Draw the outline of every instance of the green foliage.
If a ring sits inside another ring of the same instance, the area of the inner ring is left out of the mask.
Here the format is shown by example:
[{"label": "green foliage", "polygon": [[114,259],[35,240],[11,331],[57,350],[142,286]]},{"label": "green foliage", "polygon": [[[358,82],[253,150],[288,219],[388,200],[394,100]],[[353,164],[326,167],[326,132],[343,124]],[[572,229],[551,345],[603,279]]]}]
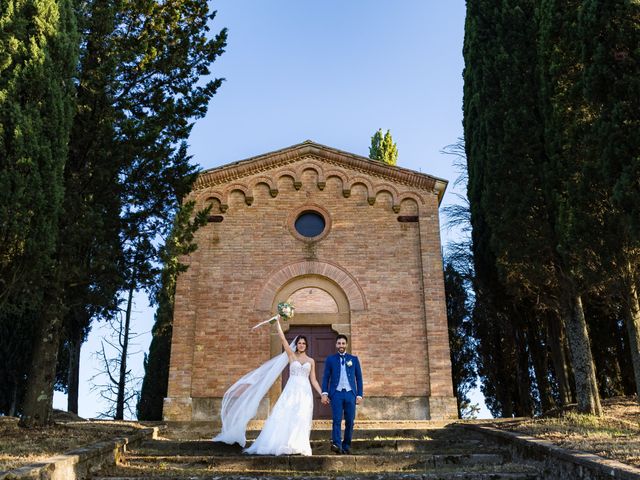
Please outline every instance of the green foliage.
[{"label": "green foliage", "polygon": [[[61,81],[53,74],[23,76],[23,82],[14,84],[30,91],[46,92],[38,82],[50,78],[52,82],[69,90],[75,87],[75,104],[68,103],[70,116],[64,122],[52,114],[39,116],[39,121],[50,129],[58,128],[54,138],[67,148],[55,170],[57,177],[43,168],[24,169],[13,177],[2,175],[0,186],[14,186],[15,208],[0,214],[36,225],[43,233],[22,229],[24,240],[7,230],[7,238],[14,236],[2,256],[4,270],[7,257],[16,265],[25,258],[35,265],[30,271],[21,265],[13,271],[25,273],[24,279],[3,274],[2,279],[11,278],[17,291],[24,284],[33,285],[33,298],[42,298],[42,286],[36,282],[38,271],[52,271],[47,287],[48,299],[42,301],[42,309],[51,319],[64,315],[64,324],[55,330],[61,332],[62,352],[76,352],[68,360],[77,359],[79,348],[95,318],[112,318],[118,311],[121,292],[140,289],[152,290],[158,275],[159,253],[182,199],[190,190],[197,171],[186,152],[186,143],[194,121],[205,115],[209,101],[221,83],[222,79],[206,79],[211,63],[222,53],[226,43],[226,30],[211,36],[208,24],[214,17],[206,3],[189,0],[162,2],[151,0],[104,1],[92,0],[75,4],[80,35],[69,42],[70,49],[80,49],[80,62],[68,51],[64,57],[77,71],[74,80]],[[50,359],[44,369],[55,368],[58,346],[57,333],[52,337],[54,345],[45,345],[44,357]],[[5,52],[10,52],[16,41],[3,34],[11,48],[2,48],[2,74],[12,73],[12,60]],[[23,1],[2,17],[4,24],[17,31],[10,17],[16,11],[38,11]],[[28,191],[35,199],[22,199],[18,193],[27,191],[27,186],[15,183],[31,170],[35,172]],[[26,256],[29,251],[45,253],[56,258],[57,265],[52,270],[50,259],[37,266],[38,255]],[[62,365],[58,369],[58,388],[67,388],[65,377],[72,370]],[[2,148],[18,157],[22,154],[17,143],[3,141]],[[28,391],[48,391],[50,386],[36,383],[29,378]],[[26,21],[14,23],[24,30],[47,23]],[[5,120],[17,118],[2,103],[3,133]],[[52,0],[38,3],[46,9],[55,4]],[[21,98],[19,91],[2,98]],[[41,150],[48,151],[47,142],[40,141]],[[59,217],[51,211],[54,207],[64,213]],[[65,136],[58,132],[61,127],[68,127]],[[33,305],[28,296],[17,296]],[[53,371],[43,376],[52,379]],[[37,224],[32,219],[41,214]]]},{"label": "green foliage", "polygon": [[397,145],[393,141],[391,134],[389,130],[383,135],[381,128],[371,137],[371,144],[369,150],[369,158],[381,161],[386,164],[391,165],[396,165],[397,163],[398,154]]},{"label": "green foliage", "polygon": [[458,404],[458,413],[462,419],[464,415],[472,415],[473,408],[465,413],[465,409],[469,410],[470,406],[468,395],[469,391],[476,386],[477,373],[476,368],[476,347],[473,335],[473,326],[471,320],[471,301],[469,297],[469,287],[462,273],[457,271],[452,263],[446,261],[444,272],[445,293],[447,312],[449,338],[452,366],[452,378]]},{"label": "green foliage", "polygon": [[[468,192],[471,216],[476,298],[474,320],[478,332],[479,368],[491,404],[500,407],[508,397],[501,398],[500,380],[492,377],[502,363],[516,362],[508,369],[517,368],[515,381],[520,387],[526,381],[523,351],[534,355],[531,365],[541,395],[549,407],[550,390],[544,372],[549,348],[556,353],[564,348],[556,337],[547,340],[540,328],[557,316],[562,317],[571,349],[580,410],[599,412],[599,401],[591,349],[595,352],[600,391],[608,396],[622,389],[622,358],[611,353],[622,349],[620,323],[624,317],[633,341],[640,326],[635,289],[639,259],[638,237],[634,230],[638,223],[638,148],[640,144],[638,55],[640,6],[635,2],[505,0],[499,3],[477,0],[468,2],[464,52],[465,59],[464,126],[469,177]],[[583,302],[592,316],[586,320],[592,332],[617,331],[613,339],[591,348],[583,314]],[[622,299],[627,311],[613,315],[612,307]],[[597,309],[592,306],[605,298],[611,308]],[[516,396],[526,398],[522,390]]]},{"label": "green foliage", "polygon": [[[519,135],[517,129],[525,123],[517,116],[507,119],[504,112],[511,107],[512,98],[523,87],[517,83],[532,73],[512,60],[527,54],[521,42],[528,31],[511,31],[503,18],[522,23],[527,14],[520,9],[497,5],[493,2],[474,1],[468,3],[464,49],[465,62],[464,81],[464,128],[468,178],[467,193],[469,201],[472,244],[475,299],[472,317],[478,342],[478,371],[488,407],[495,416],[509,416],[516,412],[524,414],[517,387],[518,357],[525,346],[517,342],[510,319],[514,312],[514,293],[504,283],[500,264],[506,261],[505,252],[495,247],[504,235],[521,240],[523,231],[512,227],[510,222],[517,218],[522,201],[513,203],[510,194],[521,193],[520,185],[508,181],[521,166],[531,162],[525,157],[516,162],[510,149],[516,149],[519,141],[532,142],[531,138]],[[509,145],[503,144],[508,132],[518,134]]]},{"label": "green foliage", "polygon": [[[175,2],[158,2],[147,0],[130,0],[119,8],[105,12],[106,23],[114,26],[106,43],[101,43],[102,34],[96,35],[96,48],[104,49],[106,64],[111,70],[105,92],[113,94],[108,113],[113,112],[113,141],[104,145],[105,149],[113,148],[109,161],[118,165],[111,192],[119,199],[119,225],[113,239],[117,242],[120,253],[119,273],[123,279],[117,288],[128,295],[140,289],[150,292],[156,288],[163,241],[169,236],[173,219],[179,208],[181,199],[189,192],[197,174],[197,168],[190,164],[186,143],[195,119],[205,115],[209,101],[221,84],[221,78],[202,82],[202,77],[209,74],[209,65],[222,53],[226,43],[226,29],[210,39],[208,22],[214,18],[206,3],[187,0]],[[121,369],[117,411],[121,411],[124,369]],[[121,352],[120,366],[126,364],[127,350]],[[127,319],[131,313],[127,306]],[[123,334],[128,338],[128,329]]]},{"label": "green foliage", "polygon": [[73,112],[73,79],[77,56],[77,33],[71,2],[48,0],[41,1],[21,0],[4,4],[0,12],[0,145],[0,333],[0,381],[5,387],[0,398],[0,413],[20,413],[25,391],[25,379],[29,373],[33,347],[46,321],[41,315],[46,293],[51,286],[51,271],[56,269],[56,249],[63,196],[63,178]]},{"label": "green foliage", "polygon": [[42,300],[42,278],[52,266],[58,230],[57,225],[63,193],[62,175],[66,159],[72,112],[72,77],[75,65],[77,42],[71,6],[68,1],[44,1],[21,0],[5,3],[0,12],[0,145],[0,312],[19,314],[27,305],[31,308]]}]

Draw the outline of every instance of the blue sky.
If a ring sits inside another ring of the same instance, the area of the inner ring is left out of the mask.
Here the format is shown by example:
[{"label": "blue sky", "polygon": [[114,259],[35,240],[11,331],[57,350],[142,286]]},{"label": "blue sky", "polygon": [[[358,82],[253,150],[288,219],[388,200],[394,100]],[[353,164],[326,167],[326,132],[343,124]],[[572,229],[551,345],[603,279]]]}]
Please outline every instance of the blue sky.
[{"label": "blue sky", "polygon": [[[218,0],[210,4],[218,13],[211,25],[212,34],[227,26],[229,33],[227,51],[213,64],[212,75],[226,79],[211,103],[206,118],[199,120],[192,132],[189,149],[194,162],[207,169],[299,143],[306,139],[367,157],[371,137],[378,128],[390,129],[399,151],[398,165],[449,180],[450,184],[443,204],[454,202],[453,183],[458,174],[452,166],[452,157],[441,153],[442,149],[462,136],[462,51],[465,9],[465,0],[398,0],[393,2],[376,0]],[[81,371],[80,416],[93,417],[104,408],[97,393],[90,390],[98,365],[93,353],[99,350],[104,330],[97,324],[83,348]],[[142,358],[149,345],[153,314],[144,296],[138,296],[133,327],[141,335],[134,340],[136,354],[129,361],[135,375],[142,376]],[[53,405],[66,410],[65,395],[57,394]],[[451,238],[449,232],[443,231],[443,244]]]}]

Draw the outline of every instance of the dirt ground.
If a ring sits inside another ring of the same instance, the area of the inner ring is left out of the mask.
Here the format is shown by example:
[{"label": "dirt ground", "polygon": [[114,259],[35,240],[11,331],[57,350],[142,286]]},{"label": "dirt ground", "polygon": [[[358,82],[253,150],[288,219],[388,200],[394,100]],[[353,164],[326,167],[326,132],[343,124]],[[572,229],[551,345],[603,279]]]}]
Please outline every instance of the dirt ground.
[{"label": "dirt ground", "polygon": [[83,446],[97,442],[130,434],[143,427],[137,424],[130,422],[98,421],[76,421],[56,424],[45,428],[25,429],[18,427],[16,418],[10,417],[0,417],[0,472],[17,468]]},{"label": "dirt ground", "polygon": [[496,422],[496,427],[519,432],[549,441],[563,447],[588,452],[635,466],[640,468],[640,406],[635,397],[619,397],[603,400],[604,415],[600,417],[576,414],[574,409],[570,408],[542,418]]}]

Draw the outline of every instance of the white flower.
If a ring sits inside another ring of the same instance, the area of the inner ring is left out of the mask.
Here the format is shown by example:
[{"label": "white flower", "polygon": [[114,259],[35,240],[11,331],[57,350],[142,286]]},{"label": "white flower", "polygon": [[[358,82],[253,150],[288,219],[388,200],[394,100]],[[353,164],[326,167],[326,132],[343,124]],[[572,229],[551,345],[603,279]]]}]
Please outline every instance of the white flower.
[{"label": "white flower", "polygon": [[350,359],[346,362],[346,366],[351,367],[353,364],[352,360]]},{"label": "white flower", "polygon": [[283,320],[287,320],[294,316],[294,306],[288,303],[282,302],[277,305],[277,309],[278,313],[282,318]]}]

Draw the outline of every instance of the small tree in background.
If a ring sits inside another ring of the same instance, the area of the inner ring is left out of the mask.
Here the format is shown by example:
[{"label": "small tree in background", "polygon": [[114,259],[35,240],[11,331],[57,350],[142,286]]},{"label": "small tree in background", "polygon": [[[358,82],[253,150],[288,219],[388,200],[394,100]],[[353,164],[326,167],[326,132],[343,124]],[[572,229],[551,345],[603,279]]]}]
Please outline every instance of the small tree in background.
[{"label": "small tree in background", "polygon": [[371,137],[371,145],[369,149],[369,158],[381,161],[389,165],[396,165],[397,163],[398,154],[397,145],[393,141],[391,134],[389,130],[384,134],[382,133],[382,129],[380,129]]}]

